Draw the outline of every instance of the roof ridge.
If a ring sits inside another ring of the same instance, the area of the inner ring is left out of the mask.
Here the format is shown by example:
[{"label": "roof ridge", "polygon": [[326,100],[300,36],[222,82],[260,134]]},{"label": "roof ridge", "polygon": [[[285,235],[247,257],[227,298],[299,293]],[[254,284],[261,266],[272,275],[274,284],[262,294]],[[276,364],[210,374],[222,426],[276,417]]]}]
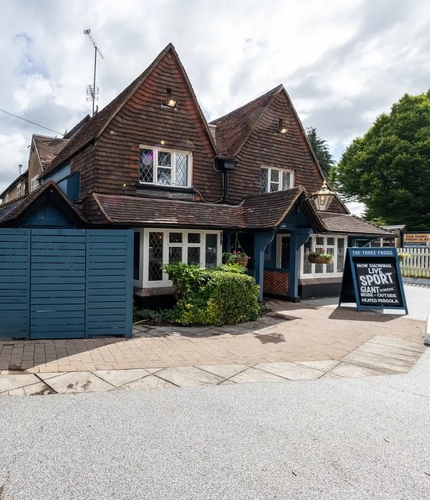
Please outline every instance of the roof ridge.
[{"label": "roof ridge", "polygon": [[283,84],[279,84],[278,86],[270,90],[264,94],[259,96],[237,108],[222,116],[210,121],[208,125],[215,125],[216,127],[216,122],[220,120],[223,120],[233,114],[254,103],[267,97],[271,94],[275,95],[283,88]]}]

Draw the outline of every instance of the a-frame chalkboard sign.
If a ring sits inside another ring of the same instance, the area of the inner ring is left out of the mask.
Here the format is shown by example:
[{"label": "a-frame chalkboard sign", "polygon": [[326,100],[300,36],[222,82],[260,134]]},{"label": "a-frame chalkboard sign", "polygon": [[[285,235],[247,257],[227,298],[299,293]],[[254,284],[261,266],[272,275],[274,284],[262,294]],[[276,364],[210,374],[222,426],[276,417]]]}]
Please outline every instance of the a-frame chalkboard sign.
[{"label": "a-frame chalkboard sign", "polygon": [[356,302],[357,311],[364,309],[404,309],[406,314],[408,313],[397,252],[395,248],[348,248],[345,263],[339,305],[346,302]]}]

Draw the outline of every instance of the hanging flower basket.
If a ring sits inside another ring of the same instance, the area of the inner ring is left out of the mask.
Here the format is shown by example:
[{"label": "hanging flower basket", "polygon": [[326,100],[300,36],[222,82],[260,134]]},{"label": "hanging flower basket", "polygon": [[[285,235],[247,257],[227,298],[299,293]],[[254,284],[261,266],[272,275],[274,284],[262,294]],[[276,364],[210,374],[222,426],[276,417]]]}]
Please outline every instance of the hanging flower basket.
[{"label": "hanging flower basket", "polygon": [[321,264],[328,264],[333,262],[334,258],[332,254],[326,253],[324,248],[322,248],[315,251],[311,251],[308,255],[308,259],[310,263]]},{"label": "hanging flower basket", "polygon": [[230,252],[225,252],[223,255],[224,263],[229,264],[237,264],[244,267],[247,267],[249,259],[251,258],[244,252],[238,251],[234,251]]},{"label": "hanging flower basket", "polygon": [[323,257],[319,256],[313,256],[309,255],[308,258],[308,259],[310,263],[321,264],[327,264],[331,262],[332,260],[332,258]]}]

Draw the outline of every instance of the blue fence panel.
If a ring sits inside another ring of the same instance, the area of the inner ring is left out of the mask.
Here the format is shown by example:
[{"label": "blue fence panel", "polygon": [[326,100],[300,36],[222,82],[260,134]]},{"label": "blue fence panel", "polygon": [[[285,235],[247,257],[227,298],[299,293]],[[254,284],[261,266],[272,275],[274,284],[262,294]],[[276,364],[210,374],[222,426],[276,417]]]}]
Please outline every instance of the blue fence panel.
[{"label": "blue fence panel", "polygon": [[29,334],[29,313],[28,309],[29,299],[30,264],[30,232],[26,229],[0,229],[0,338],[5,337],[28,338]]},{"label": "blue fence panel", "polygon": [[132,336],[132,297],[133,231],[57,229],[0,229],[0,337],[8,337],[38,339],[61,338],[82,338],[90,336],[119,335]]},{"label": "blue fence panel", "polygon": [[[86,230],[66,229],[32,229],[31,234],[31,250],[30,335],[30,339],[67,338],[85,338],[85,271],[86,249]],[[73,284],[73,289],[68,288]]]},{"label": "blue fence panel", "polygon": [[86,299],[87,305],[86,328],[87,336],[120,335],[132,337],[132,307],[133,299],[132,295],[133,241],[133,231],[97,230],[88,230],[87,234],[86,283]]}]

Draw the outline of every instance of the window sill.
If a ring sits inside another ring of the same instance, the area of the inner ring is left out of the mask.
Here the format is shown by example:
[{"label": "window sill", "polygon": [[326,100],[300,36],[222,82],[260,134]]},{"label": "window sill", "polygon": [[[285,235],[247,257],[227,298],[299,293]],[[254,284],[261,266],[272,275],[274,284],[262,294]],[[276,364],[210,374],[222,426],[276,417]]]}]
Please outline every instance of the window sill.
[{"label": "window sill", "polygon": [[154,190],[169,191],[173,190],[171,191],[186,193],[195,193],[196,191],[192,187],[170,186],[161,185],[146,183],[142,183],[138,182],[137,184],[136,182],[136,188],[140,190],[145,189]]}]

